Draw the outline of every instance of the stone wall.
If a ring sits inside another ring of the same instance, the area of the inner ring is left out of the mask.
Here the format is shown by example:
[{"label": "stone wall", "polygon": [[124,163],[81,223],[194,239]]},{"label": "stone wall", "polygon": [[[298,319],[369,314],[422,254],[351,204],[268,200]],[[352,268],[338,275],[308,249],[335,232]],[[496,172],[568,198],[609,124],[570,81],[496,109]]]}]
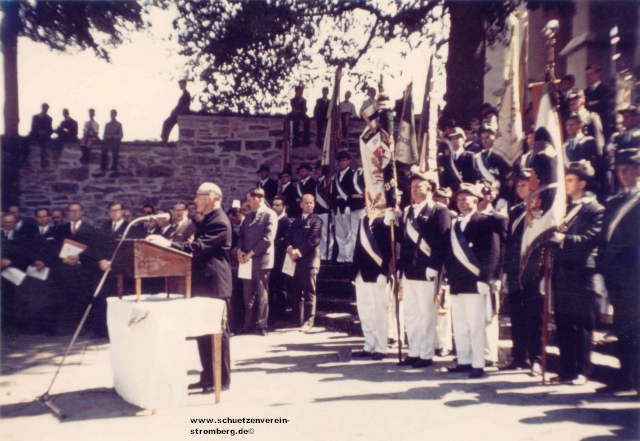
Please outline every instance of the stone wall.
[{"label": "stone wall", "polygon": [[[123,142],[120,151],[120,162],[118,174],[100,172],[100,146],[92,148],[90,164],[80,164],[80,148],[76,145],[67,145],[62,154],[60,164],[43,169],[37,167],[25,168],[20,171],[20,204],[29,211],[28,215],[32,217],[35,207],[64,208],[71,200],[83,203],[89,220],[96,223],[106,219],[106,207],[110,201],[121,200],[127,208],[133,208],[134,217],[139,215],[142,205],[148,203],[158,207],[169,207],[179,201],[192,201],[200,183],[212,180],[223,189],[225,206],[230,207],[232,199],[241,199],[246,191],[254,187],[258,179],[256,172],[260,164],[267,163],[271,168],[274,179],[282,167],[282,151],[283,117],[194,116],[179,117],[179,142],[164,147],[157,142]],[[292,148],[293,171],[304,161],[312,163],[321,158],[322,149],[313,142],[310,146]],[[357,139],[363,128],[363,121],[353,121],[349,138],[349,150],[355,152],[358,147]],[[34,165],[39,164],[39,148],[33,145],[30,162]],[[315,141],[315,122],[311,121],[311,139]]]}]

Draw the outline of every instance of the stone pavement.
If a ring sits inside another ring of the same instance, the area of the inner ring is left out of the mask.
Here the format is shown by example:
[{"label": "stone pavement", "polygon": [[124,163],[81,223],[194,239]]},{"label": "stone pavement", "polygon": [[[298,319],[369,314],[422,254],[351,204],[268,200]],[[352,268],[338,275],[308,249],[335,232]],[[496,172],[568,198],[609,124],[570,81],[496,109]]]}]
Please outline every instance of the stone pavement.
[{"label": "stone pavement", "polygon": [[[503,440],[639,440],[640,403],[635,400],[599,396],[593,392],[601,383],[590,382],[583,386],[541,386],[539,381],[524,374],[490,372],[484,379],[472,380],[461,374],[443,374],[437,370],[452,363],[452,356],[436,360],[435,366],[424,369],[405,369],[394,366],[398,358],[391,356],[381,362],[350,358],[350,350],[361,348],[362,338],[315,328],[307,335],[292,329],[277,330],[264,337],[249,335],[232,337],[232,382],[230,390],[222,393],[222,403],[214,406],[212,394],[195,394],[188,397],[186,406],[176,409],[161,409],[154,415],[125,402],[113,391],[108,342],[81,337],[52,391],[56,403],[69,417],[61,422],[33,398],[45,392],[70,337],[4,336],[2,343],[2,369],[0,379],[0,439],[4,441],[29,440],[186,440],[205,437],[229,439],[231,434],[191,434],[192,430],[244,430],[253,434],[236,434],[254,440]],[[192,418],[282,418],[286,423],[241,423],[237,424],[191,423]],[[191,342],[190,378],[196,381],[199,365],[195,342]]]}]

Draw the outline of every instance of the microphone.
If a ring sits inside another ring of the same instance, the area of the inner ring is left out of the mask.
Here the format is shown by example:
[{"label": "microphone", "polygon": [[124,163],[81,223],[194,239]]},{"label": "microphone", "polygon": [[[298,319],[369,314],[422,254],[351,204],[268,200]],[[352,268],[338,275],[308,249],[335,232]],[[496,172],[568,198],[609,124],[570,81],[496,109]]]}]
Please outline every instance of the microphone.
[{"label": "microphone", "polygon": [[166,220],[170,220],[170,213],[163,213],[159,214],[155,214],[139,217],[132,221],[130,224],[131,225],[141,222],[144,222],[152,219],[155,220],[161,219]]}]

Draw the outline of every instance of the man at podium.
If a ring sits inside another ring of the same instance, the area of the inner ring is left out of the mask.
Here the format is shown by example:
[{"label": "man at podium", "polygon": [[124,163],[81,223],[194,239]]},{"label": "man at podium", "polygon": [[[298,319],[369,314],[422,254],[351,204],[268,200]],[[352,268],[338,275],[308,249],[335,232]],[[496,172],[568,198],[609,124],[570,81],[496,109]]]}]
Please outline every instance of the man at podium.
[{"label": "man at podium", "polygon": [[[195,200],[198,214],[203,216],[202,221],[196,224],[196,229],[193,242],[173,242],[159,235],[148,236],[147,240],[163,246],[170,246],[179,250],[192,254],[192,288],[193,296],[199,296],[217,298],[225,300],[228,317],[230,313],[230,301],[232,286],[232,280],[229,254],[231,247],[231,239],[232,229],[229,219],[221,208],[222,191],[215,183],[205,182],[198,188]],[[203,368],[199,382],[189,385],[189,389],[203,389],[203,392],[213,388],[213,375],[212,346],[211,336],[202,336],[197,339],[200,358]],[[227,319],[222,335],[221,390],[228,390],[230,383],[230,329]]]}]

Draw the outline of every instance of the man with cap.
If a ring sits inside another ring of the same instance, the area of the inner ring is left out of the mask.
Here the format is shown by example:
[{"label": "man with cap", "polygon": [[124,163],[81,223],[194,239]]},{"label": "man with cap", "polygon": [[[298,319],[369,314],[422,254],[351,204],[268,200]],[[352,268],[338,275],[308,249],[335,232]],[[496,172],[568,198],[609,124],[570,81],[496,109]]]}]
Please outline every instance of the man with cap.
[{"label": "man with cap", "polygon": [[500,240],[493,221],[490,217],[478,212],[477,203],[484,198],[475,185],[463,183],[454,196],[461,215],[452,224],[446,266],[450,284],[453,327],[458,357],[457,365],[447,369],[447,372],[468,372],[470,378],[479,378],[484,375],[485,359],[485,326],[491,314],[489,306],[490,282],[496,270],[500,256]]},{"label": "man with cap", "polygon": [[499,110],[495,107],[486,103],[481,112],[482,118],[481,129],[490,129],[496,134],[498,130],[498,120]]},{"label": "man with cap", "polygon": [[484,150],[474,155],[474,167],[476,175],[475,179],[476,181],[484,179],[492,183],[495,187],[499,189],[499,197],[506,200],[509,200],[509,190],[507,187],[507,178],[512,168],[506,161],[493,151],[494,144],[496,137],[496,132],[492,129],[484,126],[480,131],[480,136]]},{"label": "man with cap", "polygon": [[337,156],[339,167],[339,171],[334,175],[333,196],[332,206],[334,211],[333,214],[335,221],[335,235],[339,250],[337,258],[337,262],[350,262],[353,255],[353,247],[355,243],[351,238],[351,213],[349,205],[349,195],[353,193],[353,172],[350,168],[351,157],[348,151],[339,151]]},{"label": "man with cap", "polygon": [[287,216],[293,218],[298,217],[300,213],[300,209],[296,202],[298,198],[297,190],[291,182],[292,174],[290,169],[284,169],[279,175],[280,180],[281,184],[279,195],[284,198],[287,208]]},{"label": "man with cap", "polygon": [[300,179],[294,188],[296,188],[297,196],[296,202],[298,206],[301,204],[302,198],[305,194],[312,194],[315,198],[316,185],[316,181],[311,177],[311,173],[313,169],[309,163],[305,162],[300,164],[297,170],[299,174]]},{"label": "man with cap", "polygon": [[604,181],[606,170],[606,166],[602,161],[602,156],[595,139],[591,136],[585,136],[583,130],[585,125],[582,121],[578,113],[572,112],[565,121],[565,126],[567,137],[563,147],[564,149],[564,157],[567,163],[577,162],[581,160],[585,160],[589,162],[595,170],[595,180],[590,180],[589,184],[594,185],[598,188],[605,185]]},{"label": "man with cap", "polygon": [[451,188],[454,192],[458,190],[460,183],[465,182],[472,183],[474,178],[473,154],[465,150],[463,144],[465,137],[464,131],[459,127],[455,127],[453,131],[447,136],[449,148],[443,149],[437,158],[437,162],[440,185]]},{"label": "man with cap", "polygon": [[607,147],[606,153],[607,163],[607,172],[608,174],[607,183],[609,194],[615,194],[619,189],[619,185],[618,181],[615,177],[615,155],[617,150],[632,148],[640,148],[640,110],[637,104],[632,104],[627,107],[618,111],[623,119],[622,125],[625,129],[621,133],[617,133],[612,136],[611,142]]},{"label": "man with cap", "polygon": [[[52,118],[48,115],[49,105],[46,103],[42,103],[41,112],[33,116],[30,135],[31,142],[35,143],[40,147],[41,167],[47,167],[48,165],[47,146],[53,133],[52,122]],[[28,163],[29,157],[29,150],[27,150],[24,158]]]},{"label": "man with cap", "polygon": [[531,192],[529,183],[531,174],[530,169],[525,168],[520,170],[516,177],[515,190],[518,203],[509,209],[509,222],[505,250],[504,270],[506,275],[508,294],[508,303],[512,326],[512,354],[513,360],[507,365],[500,367],[500,370],[508,370],[531,369],[533,365],[540,363],[541,351],[542,311],[543,303],[539,291],[539,287],[529,283],[524,290],[521,286],[519,278],[520,272],[521,251],[525,225],[526,207],[526,202]]},{"label": "man with cap", "polygon": [[586,191],[589,180],[593,179],[595,173],[591,164],[583,159],[578,162],[571,162],[566,170],[565,177],[566,192],[570,199],[562,227],[552,240],[559,244],[554,254],[552,274],[552,288],[554,305],[554,320],[557,327],[556,339],[560,352],[559,375],[551,381],[580,385],[586,383],[586,371],[589,365],[593,331],[595,323],[595,293],[594,289],[595,259],[597,252],[597,236],[601,233],[604,211],[604,207],[597,202],[594,195]]},{"label": "man with cap", "polygon": [[603,124],[600,116],[596,113],[588,110],[585,106],[585,94],[582,90],[574,89],[570,94],[568,100],[569,107],[571,114],[576,113],[580,120],[583,124],[582,129],[584,135],[593,137],[597,146],[598,151],[601,155],[605,144],[605,138],[603,132]]},{"label": "man with cap", "polygon": [[353,357],[370,357],[374,360],[384,359],[387,352],[388,323],[387,310],[390,298],[391,286],[389,282],[391,253],[390,227],[391,217],[380,217],[374,218],[364,215],[360,220],[359,228],[356,234],[356,240],[353,263],[351,267],[351,280],[355,284],[358,314],[360,320],[365,341],[363,350],[351,352]]},{"label": "man with cap", "polygon": [[328,177],[330,173],[330,167],[322,164],[319,159],[316,163],[316,173],[317,177],[315,194],[316,198],[314,213],[318,215],[323,222],[323,226],[322,235],[320,243],[320,256],[321,260],[330,260],[332,256],[333,244],[333,235],[330,234],[329,227],[329,212],[330,208],[329,203],[330,199],[329,186],[330,185]]},{"label": "man with cap", "polygon": [[408,337],[409,351],[408,356],[398,365],[418,368],[431,366],[435,353],[437,312],[439,305],[437,301],[438,278],[446,257],[451,219],[448,207],[433,201],[433,188],[425,174],[418,172],[410,178],[410,187],[413,204],[405,208],[397,238],[401,246],[398,268],[402,274],[403,306],[406,332]]},{"label": "man with cap", "polygon": [[278,184],[276,180],[270,178],[270,167],[266,164],[262,164],[256,173],[258,173],[261,179],[257,182],[256,187],[262,189],[265,193],[265,198],[264,200],[268,207],[270,207],[274,197],[278,194]]},{"label": "man with cap", "polygon": [[[362,160],[359,154],[355,158],[358,168],[353,171],[353,180],[348,200],[348,205],[350,209],[350,231],[351,229],[350,238],[352,242],[356,240],[359,228],[360,220],[365,214],[365,201],[364,197],[365,185],[362,164]],[[350,249],[349,261],[353,261],[353,254],[355,247],[355,243]]]},{"label": "man with cap", "polygon": [[498,195],[498,190],[490,183],[482,180],[481,187],[483,198],[478,204],[478,211],[488,216],[493,220],[495,228],[500,238],[500,261],[490,281],[491,293],[490,300],[493,314],[491,320],[487,323],[486,330],[486,349],[485,354],[487,367],[497,365],[498,359],[499,323],[498,316],[500,309],[500,294],[502,285],[505,250],[509,219],[506,215],[499,211],[492,205]]},{"label": "man with cap", "polygon": [[634,145],[639,141],[634,137],[629,137],[619,144],[616,153],[616,173],[622,188],[621,192],[607,202],[597,258],[597,272],[603,275],[609,301],[613,307],[613,326],[618,339],[616,350],[616,354],[620,361],[620,371],[615,380],[597,392],[610,393],[618,395],[637,395],[639,384],[640,323],[639,298],[640,276],[640,204],[640,150],[634,147],[624,148],[628,145]]}]

